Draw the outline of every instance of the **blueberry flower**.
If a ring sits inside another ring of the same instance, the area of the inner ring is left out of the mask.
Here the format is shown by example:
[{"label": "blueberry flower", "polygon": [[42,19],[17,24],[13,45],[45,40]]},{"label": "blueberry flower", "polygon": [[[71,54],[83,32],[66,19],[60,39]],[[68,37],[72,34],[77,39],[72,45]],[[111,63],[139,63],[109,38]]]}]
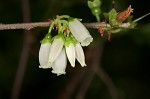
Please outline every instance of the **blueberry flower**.
[{"label": "blueberry flower", "polygon": [[65,49],[63,48],[60,53],[59,55],[53,63],[52,66],[52,70],[53,68],[52,73],[58,74],[56,75],[58,76],[62,74],[65,74],[66,72],[65,71],[67,64],[67,59]]},{"label": "blueberry flower", "polygon": [[50,49],[49,56],[49,61],[48,61],[50,65],[53,63],[60,53],[63,47],[64,43],[64,39],[62,34],[58,34],[60,35],[55,36]]},{"label": "blueberry flower", "polygon": [[51,67],[49,63],[48,62],[49,58],[49,54],[51,46],[51,42],[50,38],[44,38],[41,42],[41,44],[39,52],[39,61],[40,65],[39,68],[41,68],[46,69]]},{"label": "blueberry flower", "polygon": [[75,19],[71,19],[69,22],[69,28],[72,34],[75,38],[77,41],[81,42],[81,45],[84,46],[88,46],[93,40],[93,39],[89,32],[86,28],[78,19],[74,18]]}]

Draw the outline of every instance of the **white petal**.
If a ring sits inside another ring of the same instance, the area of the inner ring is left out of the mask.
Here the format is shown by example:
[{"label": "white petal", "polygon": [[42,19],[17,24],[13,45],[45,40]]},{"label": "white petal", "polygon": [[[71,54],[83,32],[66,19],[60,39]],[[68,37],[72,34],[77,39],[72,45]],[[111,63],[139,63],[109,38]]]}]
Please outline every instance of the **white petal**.
[{"label": "white petal", "polygon": [[75,19],[69,22],[69,28],[73,36],[80,42],[81,42],[81,45],[84,46],[88,46],[90,43],[91,41],[92,43],[93,39],[89,32],[86,28],[81,22],[76,19]]},{"label": "white petal", "polygon": [[90,36],[88,37],[81,42],[81,45],[84,46],[88,46],[90,43],[91,42],[93,41],[93,38]]},{"label": "white petal", "polygon": [[69,46],[65,46],[66,50],[66,53],[69,61],[72,67],[75,67],[75,48],[73,43],[70,43]]},{"label": "white petal", "polygon": [[53,63],[60,53],[63,47],[64,43],[63,39],[61,38],[57,38],[56,40],[55,38],[51,46],[49,56],[49,64],[52,64]]},{"label": "white petal", "polygon": [[50,68],[51,67],[49,63],[48,65],[49,55],[50,50],[51,46],[51,43],[47,42],[48,43],[41,44],[41,46],[39,52],[39,61],[40,65],[39,68],[44,68],[42,69]]},{"label": "white petal", "polygon": [[77,43],[75,46],[76,54],[76,58],[81,65],[82,67],[86,66],[85,61],[84,51],[83,50],[80,44],[81,43]]},{"label": "white petal", "polygon": [[67,73],[65,71],[67,63],[66,52],[65,54],[65,49],[63,48],[59,55],[56,59],[52,65],[52,70],[53,68],[52,73],[58,74],[57,75],[57,76],[63,74]]}]

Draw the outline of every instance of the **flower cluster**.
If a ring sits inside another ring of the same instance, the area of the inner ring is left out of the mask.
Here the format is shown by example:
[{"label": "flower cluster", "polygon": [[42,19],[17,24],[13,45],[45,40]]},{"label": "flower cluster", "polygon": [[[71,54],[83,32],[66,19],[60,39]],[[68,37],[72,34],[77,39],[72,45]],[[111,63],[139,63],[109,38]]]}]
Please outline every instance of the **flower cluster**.
[{"label": "flower cluster", "polygon": [[[59,75],[67,73],[65,71],[67,64],[67,59],[68,59],[72,67],[75,67],[75,62],[76,58],[77,60],[81,65],[82,67],[86,66],[84,52],[82,48],[82,46],[88,46],[93,40],[93,39],[89,32],[85,27],[80,21],[80,19],[74,18],[72,18],[66,15],[61,15],[63,16],[56,16],[58,17],[54,20],[53,20],[51,24],[48,32],[45,37],[41,42],[41,46],[39,52],[39,61],[40,65],[39,68],[47,69],[48,68],[52,68],[52,73]],[[58,34],[52,38],[51,35],[51,30],[55,28],[56,28],[58,32]]]}]

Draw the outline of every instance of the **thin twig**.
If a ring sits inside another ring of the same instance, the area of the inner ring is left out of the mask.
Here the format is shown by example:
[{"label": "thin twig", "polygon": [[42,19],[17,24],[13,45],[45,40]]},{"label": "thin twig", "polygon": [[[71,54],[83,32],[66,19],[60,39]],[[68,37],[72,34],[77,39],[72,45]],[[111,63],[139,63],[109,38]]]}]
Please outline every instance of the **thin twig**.
[{"label": "thin twig", "polygon": [[77,71],[69,80],[68,82],[67,80],[66,86],[65,84],[63,89],[62,87],[62,90],[59,95],[57,95],[56,99],[71,99],[71,97],[73,94],[80,81],[83,77],[85,74],[86,70],[84,69],[79,71],[78,70],[78,74]]},{"label": "thin twig", "polygon": [[[75,99],[84,99],[87,91],[88,91],[88,89],[93,79],[95,74],[90,67],[89,67],[87,71],[86,72],[85,77],[83,79],[82,83],[80,85],[79,91],[78,91],[76,96]],[[91,65],[91,67],[92,67],[92,66]]]},{"label": "thin twig", "polygon": [[87,72],[86,76],[83,81],[83,82],[80,86],[80,88],[77,94],[75,99],[84,99],[87,91],[91,82],[93,77],[94,77],[94,74],[97,74],[104,83],[106,86],[109,92],[111,97],[113,98],[111,99],[119,99],[119,97],[117,89],[114,84],[113,82],[106,72],[102,69],[101,64],[101,58],[104,44],[100,42],[97,42],[96,46],[97,47],[93,48],[92,52],[95,52],[92,54],[91,61],[92,61],[90,69],[87,70]]},{"label": "thin twig", "polygon": [[[24,41],[21,54],[18,67],[16,74],[16,77],[15,78],[13,87],[11,95],[11,99],[19,99],[19,96],[23,80],[27,64],[29,53],[32,41],[32,37],[30,36],[32,36],[31,31],[28,31],[24,30],[24,35],[23,35],[24,37]],[[22,8],[23,12],[22,10],[23,14],[23,22],[30,22],[30,13],[29,0],[22,0]],[[11,26],[10,28],[12,28]]]},{"label": "thin twig", "polygon": [[[23,23],[9,24],[0,24],[0,30],[4,30],[15,29],[23,29],[28,30],[32,29],[36,27],[46,27],[50,26],[51,22],[49,21],[47,22],[39,22],[27,23]],[[95,28],[96,29],[100,27],[111,27],[110,24],[102,22],[96,22],[94,23],[82,23],[88,28]],[[125,27],[126,28],[130,26],[131,25],[128,21],[127,23],[124,23],[119,26],[120,27]]]},{"label": "thin twig", "polygon": [[33,23],[23,23],[9,24],[0,24],[0,30],[4,30],[13,29],[24,29],[28,30],[32,29],[36,27],[46,27],[50,25],[50,22],[37,22]]},{"label": "thin twig", "polygon": [[[97,66],[95,68],[95,72],[101,79],[105,84],[112,98],[113,99],[121,99],[119,96],[119,94],[116,87],[113,82],[111,78],[109,76],[103,69],[101,65],[102,64],[98,65],[94,65]],[[101,42],[97,42],[100,44],[97,45],[97,48],[95,52],[99,52],[100,53],[99,51],[102,51],[103,48],[101,48],[105,46],[101,44],[100,43]],[[102,50],[99,50],[100,49]]]},{"label": "thin twig", "polygon": [[103,70],[101,66],[99,66],[97,70],[97,74],[105,84],[112,98],[113,99],[122,99],[120,98],[119,97],[118,91],[114,84],[112,80],[107,73]]}]

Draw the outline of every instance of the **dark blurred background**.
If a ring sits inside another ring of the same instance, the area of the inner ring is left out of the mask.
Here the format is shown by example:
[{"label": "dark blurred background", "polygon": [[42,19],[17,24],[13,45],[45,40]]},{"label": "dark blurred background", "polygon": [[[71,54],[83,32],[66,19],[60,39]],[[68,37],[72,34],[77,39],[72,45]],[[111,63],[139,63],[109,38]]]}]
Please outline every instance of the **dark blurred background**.
[{"label": "dark blurred background", "polygon": [[[16,99],[18,98],[11,98],[13,97],[12,93],[15,93],[17,87],[14,87],[15,80],[17,71],[19,66],[25,65],[22,81],[20,85],[19,92],[18,99],[109,99],[114,99],[110,93],[104,81],[96,74],[91,77],[92,72],[87,68],[92,68],[91,65],[93,57],[87,63],[88,66],[83,68],[77,63],[76,67],[72,68],[68,62],[66,71],[66,75],[57,76],[57,75],[51,73],[51,69],[44,70],[38,68],[39,64],[38,59],[38,53],[40,46],[40,41],[48,31],[48,26],[43,28],[36,28],[28,33],[23,30],[1,30],[0,33],[0,99]],[[119,97],[121,97],[117,99],[150,99],[150,74],[149,70],[150,62],[150,25],[149,16],[138,22],[137,29],[127,31],[116,34],[112,34],[111,41],[106,41],[107,38],[102,38],[97,31],[93,29],[89,29],[90,33],[94,38],[94,42],[88,47],[84,48],[86,52],[86,57],[90,57],[91,53],[88,53],[88,50],[94,49],[97,42],[103,42],[102,46],[102,50],[101,57],[99,59],[101,66],[105,72],[112,80],[118,92]],[[22,14],[23,12],[22,8],[23,4],[23,0],[0,0],[0,23],[6,24],[27,22],[28,21],[34,22],[47,21],[51,18],[54,18],[56,15],[67,14],[73,17],[83,18],[83,22],[96,22],[96,18],[92,15],[90,10],[87,6],[87,0],[29,0],[29,7],[30,19],[26,21],[25,15]],[[133,19],[135,19],[145,14],[150,12],[150,8],[149,3],[145,0],[115,0],[115,7],[117,11],[121,11],[125,9],[130,5],[134,8]],[[102,9],[103,12],[108,12],[112,7],[112,0],[103,0]],[[25,61],[21,61],[23,51],[24,50],[27,55]],[[82,87],[82,85],[86,85],[87,84],[86,88]],[[29,40],[25,37],[29,37]],[[29,47],[26,49],[23,48]]]}]

